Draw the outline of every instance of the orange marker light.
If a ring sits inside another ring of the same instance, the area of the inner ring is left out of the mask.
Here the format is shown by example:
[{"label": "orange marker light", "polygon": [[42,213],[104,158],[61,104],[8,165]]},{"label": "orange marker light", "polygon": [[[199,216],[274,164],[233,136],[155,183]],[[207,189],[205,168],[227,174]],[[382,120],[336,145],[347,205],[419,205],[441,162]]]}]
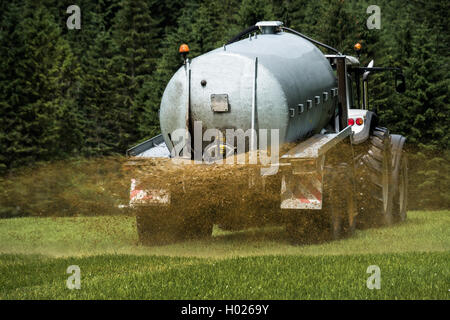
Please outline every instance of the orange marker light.
[{"label": "orange marker light", "polygon": [[187,44],[183,44],[181,45],[180,45],[179,49],[179,53],[189,53],[189,48]]},{"label": "orange marker light", "polygon": [[362,45],[360,43],[356,43],[354,46],[354,48],[356,51],[360,51],[362,49]]}]

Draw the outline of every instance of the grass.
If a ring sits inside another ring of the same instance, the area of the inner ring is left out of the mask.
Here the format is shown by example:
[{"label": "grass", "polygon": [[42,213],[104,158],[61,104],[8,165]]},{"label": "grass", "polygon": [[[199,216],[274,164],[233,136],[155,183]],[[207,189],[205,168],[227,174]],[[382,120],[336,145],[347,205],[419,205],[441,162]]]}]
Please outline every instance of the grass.
[{"label": "grass", "polygon": [[124,216],[83,217],[69,218],[20,218],[0,220],[0,253],[38,254],[56,257],[84,256],[104,254],[125,254],[179,256],[222,259],[241,256],[280,255],[326,255],[412,252],[448,251],[450,247],[450,211],[438,211],[432,212],[414,211],[410,213],[406,222],[389,227],[359,231],[351,238],[337,241],[305,246],[292,246],[287,240],[282,228],[253,229],[242,232],[226,232],[216,228],[212,240],[193,241],[157,247],[138,246],[135,222],[134,217]]},{"label": "grass", "polygon": [[[0,298],[5,299],[448,299],[450,274],[447,267],[450,253],[413,253],[341,256],[277,256],[243,257],[219,260],[177,257],[118,255],[105,255],[80,258],[47,258],[39,256],[3,255],[0,261],[0,269],[2,276],[0,280]],[[65,282],[68,276],[65,272],[68,265],[78,265],[81,269],[81,290],[67,290]],[[376,264],[381,267],[381,290],[370,290],[366,288],[367,266]]]},{"label": "grass", "polygon": [[[229,233],[215,228],[213,240],[193,241],[179,244],[150,248],[138,245],[133,217],[47,218],[23,218],[0,220],[0,299],[228,299],[449,299],[450,273],[447,265],[450,260],[450,211],[423,212],[410,212],[407,222],[391,227],[358,231],[353,238],[321,244],[302,246],[292,246],[285,240],[283,231],[278,228]],[[65,285],[67,277],[66,270],[69,265],[78,265],[81,269],[82,290],[68,290]],[[369,265],[378,265],[381,270],[381,290],[369,290],[366,286],[367,275],[366,270]]]}]

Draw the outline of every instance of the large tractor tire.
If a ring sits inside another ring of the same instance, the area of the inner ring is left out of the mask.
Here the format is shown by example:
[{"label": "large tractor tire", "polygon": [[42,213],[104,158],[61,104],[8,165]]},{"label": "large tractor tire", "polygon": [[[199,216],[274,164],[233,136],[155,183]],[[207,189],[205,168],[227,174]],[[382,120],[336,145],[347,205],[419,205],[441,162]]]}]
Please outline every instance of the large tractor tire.
[{"label": "large tractor tire", "polygon": [[137,208],[136,221],[137,230],[139,238],[139,242],[144,245],[152,246],[153,245],[161,245],[173,243],[182,240],[182,225],[180,220],[176,217],[171,216],[166,208],[154,207],[144,207],[140,208]]},{"label": "large tractor tire", "polygon": [[309,210],[297,212],[293,211],[286,225],[286,229],[289,239],[293,244],[306,243],[316,243],[331,240],[335,240],[350,236],[354,233],[355,227],[356,204],[354,194],[354,179],[353,170],[350,165],[344,164],[324,168],[324,174],[323,197],[322,210]]},{"label": "large tractor tire", "polygon": [[205,238],[212,235],[213,223],[208,219],[203,219],[200,217],[188,214],[184,215],[178,214],[170,210],[170,207],[143,207],[137,209],[136,220],[137,230],[140,244],[151,246],[170,244],[182,241]]},{"label": "large tractor tire", "polygon": [[201,216],[195,215],[186,215],[183,220],[182,226],[183,236],[183,240],[195,240],[208,238],[212,235],[213,227],[213,222],[211,218],[206,214]]},{"label": "large tractor tire", "polygon": [[365,145],[361,146],[356,157],[356,166],[358,195],[359,212],[356,225],[360,228],[365,228],[375,226],[389,225],[393,223],[393,195],[394,190],[392,180],[392,156],[389,132],[386,128],[379,127],[375,127]]},{"label": "large tractor tire", "polygon": [[396,191],[394,196],[393,211],[393,217],[395,222],[402,222],[406,220],[407,215],[408,193],[408,167],[407,156],[405,152],[401,152],[400,155],[401,156],[400,161],[398,167],[394,169],[394,176],[396,187]]}]

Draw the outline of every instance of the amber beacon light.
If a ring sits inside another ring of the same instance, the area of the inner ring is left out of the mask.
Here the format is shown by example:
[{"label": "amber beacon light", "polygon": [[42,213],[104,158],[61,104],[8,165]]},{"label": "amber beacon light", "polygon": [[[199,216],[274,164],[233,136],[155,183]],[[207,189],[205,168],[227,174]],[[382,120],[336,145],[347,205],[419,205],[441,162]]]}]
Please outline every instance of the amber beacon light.
[{"label": "amber beacon light", "polygon": [[187,44],[181,44],[179,48],[179,53],[182,54],[184,53],[185,54],[189,53],[189,48]]},{"label": "amber beacon light", "polygon": [[186,62],[187,55],[189,52],[189,48],[187,44],[181,44],[179,48],[179,52],[181,55],[184,61],[185,64]]},{"label": "amber beacon light", "polygon": [[359,43],[357,43],[354,45],[354,49],[358,56],[359,59],[360,56],[362,47],[361,43],[357,42]]}]

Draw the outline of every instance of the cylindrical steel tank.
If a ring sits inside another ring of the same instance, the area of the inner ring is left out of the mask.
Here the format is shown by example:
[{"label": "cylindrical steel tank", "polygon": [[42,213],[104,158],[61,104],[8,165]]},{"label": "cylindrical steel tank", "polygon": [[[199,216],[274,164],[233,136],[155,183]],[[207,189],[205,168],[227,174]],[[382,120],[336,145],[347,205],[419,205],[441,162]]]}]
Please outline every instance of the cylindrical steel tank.
[{"label": "cylindrical steel tank", "polygon": [[[169,134],[180,128],[186,128],[186,86],[190,85],[190,124],[201,120],[203,129],[215,128],[220,130],[231,129],[241,129],[245,131],[252,127],[252,109],[255,105],[255,129],[279,129],[280,143],[294,141],[318,132],[329,122],[334,112],[337,101],[336,78],[328,61],[318,48],[305,39],[286,32],[279,32],[274,34],[262,34],[244,39],[194,58],[190,65],[190,81],[184,65],[176,72],[168,84],[163,94],[160,111],[160,123],[162,132],[167,145],[171,149]],[[213,95],[226,97],[227,110],[215,107]],[[256,99],[252,98],[256,91]]]}]

